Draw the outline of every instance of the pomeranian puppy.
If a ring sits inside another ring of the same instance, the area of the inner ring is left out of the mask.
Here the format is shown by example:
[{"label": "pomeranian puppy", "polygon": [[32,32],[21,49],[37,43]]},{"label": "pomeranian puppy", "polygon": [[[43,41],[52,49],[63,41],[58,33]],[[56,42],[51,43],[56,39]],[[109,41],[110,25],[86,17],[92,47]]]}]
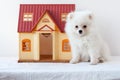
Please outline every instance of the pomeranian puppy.
[{"label": "pomeranian puppy", "polygon": [[65,31],[69,39],[71,47],[72,53],[72,60],[71,58],[70,63],[77,63],[81,61],[90,61],[90,64],[94,64],[92,65],[99,63],[99,62],[103,62],[109,59],[109,55],[110,53],[109,49],[107,45],[101,37],[96,28],[94,22],[94,20],[92,12],[88,11],[74,11],[76,12],[72,12],[68,14],[65,27]]}]

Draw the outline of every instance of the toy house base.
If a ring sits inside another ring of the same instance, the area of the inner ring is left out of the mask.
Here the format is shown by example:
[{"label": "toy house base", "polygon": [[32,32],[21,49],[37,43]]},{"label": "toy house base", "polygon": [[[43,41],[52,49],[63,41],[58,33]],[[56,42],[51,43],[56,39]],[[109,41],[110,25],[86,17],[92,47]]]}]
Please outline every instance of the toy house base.
[{"label": "toy house base", "polygon": [[41,55],[40,60],[18,60],[18,62],[51,62],[55,63],[53,62],[64,63],[68,63],[70,61],[68,60],[62,60],[58,59],[60,60],[56,59],[58,60],[53,60],[52,57],[52,55]]},{"label": "toy house base", "polygon": [[55,62],[60,63],[69,63],[69,60],[18,60],[19,63],[26,62],[46,62],[57,63]]}]

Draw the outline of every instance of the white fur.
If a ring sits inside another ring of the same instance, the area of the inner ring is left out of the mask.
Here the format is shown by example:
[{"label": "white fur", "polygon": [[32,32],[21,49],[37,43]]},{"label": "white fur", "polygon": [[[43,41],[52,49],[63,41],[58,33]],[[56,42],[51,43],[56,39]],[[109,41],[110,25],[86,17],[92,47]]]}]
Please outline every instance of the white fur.
[{"label": "white fur", "polygon": [[[90,59],[90,64],[96,64],[102,60],[103,61],[104,61],[108,60],[110,51],[109,50],[109,49],[106,43],[105,43],[96,29],[95,25],[94,24],[94,20],[92,12],[88,11],[81,11],[79,12],[72,12],[68,14],[65,28],[66,34],[67,34],[70,41],[70,43],[72,51],[72,58],[70,62],[71,63],[77,63],[81,61],[89,61]],[[88,26],[86,27],[88,28],[83,28],[84,25]],[[79,30],[82,30],[82,33],[80,34]],[[75,27],[77,24],[78,28]]]}]

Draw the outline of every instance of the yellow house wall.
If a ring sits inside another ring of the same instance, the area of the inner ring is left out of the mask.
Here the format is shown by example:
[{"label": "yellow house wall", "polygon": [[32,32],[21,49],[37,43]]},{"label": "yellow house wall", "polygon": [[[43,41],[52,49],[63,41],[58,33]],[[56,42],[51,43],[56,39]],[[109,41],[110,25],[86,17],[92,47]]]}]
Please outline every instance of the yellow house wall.
[{"label": "yellow house wall", "polygon": [[34,43],[33,41],[34,45],[33,47],[34,51],[34,60],[38,61],[40,57],[40,55],[39,51],[40,47],[38,46],[40,45],[39,41],[40,43],[39,32],[33,32],[34,36]]},{"label": "yellow house wall", "polygon": [[[40,32],[26,33],[19,33],[19,46],[20,46],[19,50],[20,48],[19,53],[19,59],[22,60],[39,60],[40,52],[40,42],[39,44],[40,40],[39,34],[42,33],[52,33],[53,39],[53,60],[59,60],[57,59],[62,60],[60,59],[64,60],[68,60],[71,59],[71,52],[62,52],[62,40],[67,39],[67,37],[65,33],[62,33],[58,31],[52,31],[54,32],[47,31],[43,31],[45,32]],[[22,49],[22,40],[25,39],[30,39],[31,41],[31,52],[23,52]]]},{"label": "yellow house wall", "polygon": [[67,39],[67,35],[64,33],[59,32],[59,59],[68,60],[72,59],[71,58],[71,52],[63,52],[62,49],[62,40]]},{"label": "yellow house wall", "polygon": [[[37,30],[38,30],[42,27],[46,25],[47,25],[53,29],[54,31],[55,29],[55,24],[46,12],[43,17],[41,19],[37,25],[38,26],[34,29]],[[48,22],[42,22],[44,18],[45,19],[46,18],[50,21]]]},{"label": "yellow house wall", "polygon": [[54,31],[53,34],[53,60],[58,60],[59,58],[59,36],[57,35],[59,35],[58,32],[59,31]]},{"label": "yellow house wall", "polygon": [[[19,33],[19,60],[33,60],[34,59],[33,54],[34,56],[33,51],[34,51],[33,48],[34,43],[33,38],[33,34],[31,33]],[[30,39],[31,41],[31,51],[30,52],[24,51],[22,51],[22,40],[24,39]]]}]

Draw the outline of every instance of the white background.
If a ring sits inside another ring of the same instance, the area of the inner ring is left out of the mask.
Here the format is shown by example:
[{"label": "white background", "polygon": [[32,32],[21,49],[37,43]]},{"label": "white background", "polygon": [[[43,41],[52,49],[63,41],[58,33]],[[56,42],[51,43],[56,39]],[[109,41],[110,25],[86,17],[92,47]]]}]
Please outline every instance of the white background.
[{"label": "white background", "polygon": [[67,3],[65,4],[71,3],[76,4],[76,10],[83,10],[85,9],[93,11],[93,12],[95,16],[96,23],[98,26],[103,37],[106,41],[110,47],[110,48],[112,55],[120,55],[120,0],[1,0],[0,3],[0,57],[18,57],[18,36],[17,29],[18,23],[19,5],[20,4],[26,3],[27,4],[45,4],[50,3],[48,4],[55,3],[59,4],[63,3]]}]

